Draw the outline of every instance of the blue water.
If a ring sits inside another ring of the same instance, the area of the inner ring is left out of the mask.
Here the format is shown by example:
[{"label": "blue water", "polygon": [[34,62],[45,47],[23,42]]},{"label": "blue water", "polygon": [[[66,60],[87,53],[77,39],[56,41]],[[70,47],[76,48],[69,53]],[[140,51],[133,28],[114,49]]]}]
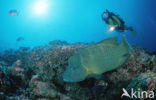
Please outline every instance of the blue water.
[{"label": "blue water", "polygon": [[[156,0],[46,0],[49,6],[46,13],[39,15],[35,14],[34,7],[33,8],[34,3],[40,0],[0,0],[0,46],[1,50],[12,48],[16,49],[22,46],[27,46],[32,47],[34,46],[48,44],[49,41],[56,40],[64,40],[68,42],[97,42],[107,38],[117,36],[123,34],[125,35],[128,41],[132,45],[136,44],[144,48],[152,50],[156,50],[156,15],[155,11],[156,7]],[[129,32],[125,33],[112,32],[108,32],[105,22],[102,22],[101,15],[106,9],[120,15],[124,20],[128,26],[132,26],[137,31],[137,35],[133,35]],[[8,12],[13,9],[16,9],[19,14],[18,16],[12,16],[8,15]],[[24,40],[17,42],[16,39],[23,36]]]}]

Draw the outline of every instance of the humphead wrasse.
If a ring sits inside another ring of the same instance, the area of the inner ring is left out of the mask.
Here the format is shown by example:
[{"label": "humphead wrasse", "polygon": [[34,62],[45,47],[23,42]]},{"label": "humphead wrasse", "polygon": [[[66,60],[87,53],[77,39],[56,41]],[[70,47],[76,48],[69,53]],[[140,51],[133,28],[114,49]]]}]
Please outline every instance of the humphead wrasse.
[{"label": "humphead wrasse", "polygon": [[112,38],[104,40],[99,43],[92,45],[81,50],[71,57],[69,58],[68,62],[68,66],[64,73],[63,74],[63,80],[67,82],[77,82],[82,81],[87,78],[92,77],[96,77],[94,76],[100,75],[105,72],[115,69],[119,67],[127,61],[128,57],[128,56],[125,55],[128,54],[130,50],[130,48],[124,37],[123,36],[121,42],[118,46],[117,43],[117,38]]}]

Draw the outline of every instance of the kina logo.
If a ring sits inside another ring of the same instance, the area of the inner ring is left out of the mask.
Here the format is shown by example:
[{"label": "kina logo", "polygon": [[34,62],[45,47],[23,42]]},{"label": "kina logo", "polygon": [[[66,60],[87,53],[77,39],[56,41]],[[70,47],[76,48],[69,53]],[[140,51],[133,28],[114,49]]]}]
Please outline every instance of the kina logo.
[{"label": "kina logo", "polygon": [[131,89],[130,93],[131,91],[130,95],[124,87],[123,90],[122,88],[123,94],[122,93],[121,98],[125,96],[125,97],[132,98],[137,98],[135,99],[140,98],[142,99],[147,98],[154,98],[154,92],[152,91],[142,91],[139,89],[136,91],[135,92],[133,88],[131,88]]}]

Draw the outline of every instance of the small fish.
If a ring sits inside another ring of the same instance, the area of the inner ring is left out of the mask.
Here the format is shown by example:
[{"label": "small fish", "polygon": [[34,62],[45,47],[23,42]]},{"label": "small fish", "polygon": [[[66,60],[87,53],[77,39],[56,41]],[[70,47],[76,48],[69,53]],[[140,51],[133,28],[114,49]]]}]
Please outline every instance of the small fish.
[{"label": "small fish", "polygon": [[22,37],[18,37],[16,40],[17,42],[22,41],[25,39]]},{"label": "small fish", "polygon": [[13,16],[18,16],[20,14],[16,11],[18,10],[10,10],[8,13],[8,15]]}]

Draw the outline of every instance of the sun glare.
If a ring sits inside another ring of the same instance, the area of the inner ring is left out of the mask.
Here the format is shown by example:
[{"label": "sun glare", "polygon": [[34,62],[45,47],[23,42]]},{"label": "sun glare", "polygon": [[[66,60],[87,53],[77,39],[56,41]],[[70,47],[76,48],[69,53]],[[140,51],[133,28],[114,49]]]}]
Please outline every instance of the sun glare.
[{"label": "sun glare", "polygon": [[47,12],[48,4],[45,0],[43,0],[36,2],[34,5],[34,11],[37,15],[41,15],[46,13]]}]

